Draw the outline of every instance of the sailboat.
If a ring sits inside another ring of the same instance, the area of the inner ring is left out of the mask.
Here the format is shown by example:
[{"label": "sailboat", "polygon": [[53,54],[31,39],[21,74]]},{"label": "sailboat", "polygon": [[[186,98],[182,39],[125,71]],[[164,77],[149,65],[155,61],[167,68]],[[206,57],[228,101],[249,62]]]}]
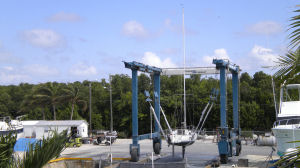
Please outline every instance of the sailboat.
[{"label": "sailboat", "polygon": [[[182,154],[184,159],[185,149],[185,147],[191,145],[196,141],[197,137],[198,134],[197,134],[196,130],[190,129],[187,128],[186,115],[186,97],[185,74],[185,70],[186,64],[185,66],[186,59],[185,40],[185,36],[184,17],[184,8],[182,8],[182,24],[183,40],[183,44],[184,68],[183,81],[183,85],[184,95],[183,93],[184,101],[184,107],[183,112],[184,110],[184,115],[183,128],[179,129],[174,129],[173,131],[170,127],[169,130],[169,134],[167,134],[167,141],[169,145],[170,145],[182,146]],[[162,108],[161,109],[163,112]]]},{"label": "sailboat", "polygon": [[[145,91],[145,96],[147,97],[146,101],[149,102],[150,107],[150,111],[151,111],[159,127],[169,146],[172,145],[173,148],[172,151],[174,157],[174,146],[182,146],[182,155],[184,159],[185,154],[185,150],[186,146],[192,145],[196,140],[199,132],[201,131],[208,116],[213,106],[218,94],[218,90],[214,89],[213,89],[211,93],[209,102],[207,104],[202,112],[201,116],[196,128],[192,129],[188,129],[186,126],[186,122],[183,123],[184,127],[180,129],[172,129],[167,119],[164,111],[160,105],[160,109],[168,128],[167,133],[165,133],[155,113],[155,111],[151,103],[152,99],[151,101],[150,95],[148,91]],[[185,118],[186,120],[186,115]]]},{"label": "sailboat", "polygon": [[[207,117],[211,110],[213,105],[214,105],[214,100],[216,100],[216,95],[217,97],[218,92],[217,90],[213,90],[211,95],[210,96],[210,100],[203,111],[200,119],[198,124],[196,128],[192,127],[191,128],[191,129],[188,128],[186,123],[186,99],[185,78],[185,70],[186,72],[185,65],[185,39],[184,18],[184,8],[182,8],[182,12],[183,16],[182,18],[183,24],[182,28],[183,32],[183,45],[184,67],[183,76],[184,104],[184,115],[183,128],[177,129],[172,129],[170,126],[163,109],[160,107],[161,113],[162,111],[163,116],[168,128],[167,133],[165,133],[160,124],[158,124],[160,128],[161,132],[165,138],[168,144],[168,145],[172,145],[173,149],[173,157],[174,155],[174,146],[181,146],[182,148],[182,155],[184,159],[185,153],[185,148],[190,145],[194,144],[197,139],[198,133],[198,129],[201,130],[204,124]],[[148,91],[145,91],[145,96],[147,97],[146,101],[149,102],[151,110],[157,123],[160,123],[156,115],[153,107],[151,103],[150,95]],[[206,114],[204,119],[204,114]],[[202,124],[200,128],[200,126],[201,122]]]}]

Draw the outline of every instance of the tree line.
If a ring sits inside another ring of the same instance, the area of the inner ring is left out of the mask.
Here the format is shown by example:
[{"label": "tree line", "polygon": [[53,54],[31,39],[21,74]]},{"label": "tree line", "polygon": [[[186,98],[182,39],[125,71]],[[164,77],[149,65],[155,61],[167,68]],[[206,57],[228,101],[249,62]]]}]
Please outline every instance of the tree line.
[{"label": "tree line", "polygon": [[[69,83],[48,82],[34,85],[35,84],[22,83],[18,85],[0,86],[0,115],[14,118],[21,115],[25,115],[25,119],[32,120],[77,120],[81,119],[89,121],[89,86],[91,83],[92,113],[92,121],[91,125],[93,130],[106,129],[110,129],[110,100],[109,87],[112,87],[112,100],[114,128],[124,136],[131,136],[131,77],[127,75],[121,74],[112,76],[111,84],[104,79],[100,82],[92,81],[88,81]],[[271,76],[261,71],[254,74],[252,78],[247,72],[240,75],[240,125],[243,130],[270,130],[276,118],[275,114],[271,81]],[[186,79],[187,125],[197,125],[199,119],[202,111],[209,100],[210,91],[214,88],[219,88],[219,84],[218,75],[208,77],[197,75],[192,75]],[[180,127],[183,120],[183,76],[161,76],[161,105],[165,112],[172,127]],[[150,132],[150,113],[149,104],[145,102],[144,90],[149,90],[153,97],[153,78],[144,74],[140,74],[138,78],[138,103],[139,134]],[[204,126],[207,129],[214,129],[220,125],[220,103],[218,98],[216,104],[213,108]],[[228,75],[227,86],[227,100],[228,122],[229,126],[232,126],[232,92],[231,77]],[[163,128],[166,128],[166,124],[162,121]],[[279,87],[277,85],[276,90],[277,96]]]}]

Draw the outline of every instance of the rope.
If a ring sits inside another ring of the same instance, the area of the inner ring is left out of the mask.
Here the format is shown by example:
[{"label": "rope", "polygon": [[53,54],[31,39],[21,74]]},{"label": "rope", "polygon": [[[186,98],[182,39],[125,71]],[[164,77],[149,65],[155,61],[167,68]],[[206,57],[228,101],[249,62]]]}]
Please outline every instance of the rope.
[{"label": "rope", "polygon": [[197,130],[199,128],[200,124],[202,121],[204,115],[210,103],[210,101],[209,101],[206,106],[202,112],[202,114],[198,123],[195,130]]},{"label": "rope", "polygon": [[150,107],[151,110],[150,110],[153,114],[156,121],[161,131],[161,132],[167,141],[167,138],[164,132],[158,119],[155,113],[155,111],[151,103],[149,101]]},{"label": "rope", "polygon": [[168,122],[165,114],[164,111],[160,105],[160,108],[166,123],[171,134],[172,130],[170,126],[169,123],[170,122]]},{"label": "rope", "polygon": [[208,115],[209,115],[210,112],[214,104],[213,102],[210,107],[208,112],[207,113],[201,126],[199,130],[201,131],[202,127],[203,127]]}]

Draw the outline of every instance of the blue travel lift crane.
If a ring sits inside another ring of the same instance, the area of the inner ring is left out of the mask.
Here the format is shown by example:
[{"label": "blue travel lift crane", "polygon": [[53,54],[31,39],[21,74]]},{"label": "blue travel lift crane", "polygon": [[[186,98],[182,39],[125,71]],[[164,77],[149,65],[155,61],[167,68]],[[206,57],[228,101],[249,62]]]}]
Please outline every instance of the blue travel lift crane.
[{"label": "blue travel lift crane", "polygon": [[159,123],[158,124],[155,120],[155,124],[154,133],[150,134],[138,135],[138,79],[137,72],[139,71],[149,73],[154,75],[154,92],[156,97],[154,100],[154,104],[155,104],[154,108],[158,121],[160,121],[160,75],[162,71],[161,69],[156,67],[150,66],[140,63],[134,61],[132,62],[124,62],[125,66],[125,68],[128,68],[132,70],[132,144],[130,144],[130,148],[131,160],[135,162],[139,161],[140,151],[140,146],[138,143],[139,140],[148,139],[153,138],[153,145],[154,153],[156,154],[160,154],[161,146],[161,141]]},{"label": "blue travel lift crane", "polygon": [[[234,156],[239,156],[241,149],[241,142],[239,139],[240,132],[239,123],[239,81],[238,77],[240,70],[239,66],[231,64],[228,60],[220,59],[214,59],[212,64],[216,64],[216,68],[212,67],[179,68],[165,68],[163,69],[147,65],[133,61],[134,62],[124,62],[126,68],[132,69],[132,138],[133,142],[130,147],[131,160],[135,162],[139,161],[140,151],[140,146],[138,143],[139,140],[148,139],[151,137],[153,138],[153,147],[155,154],[159,154],[161,149],[161,141],[159,123],[155,122],[155,126],[154,133],[150,134],[138,135],[138,80],[137,71],[149,73],[154,75],[154,92],[155,98],[154,102],[155,106],[154,108],[157,119],[160,123],[160,75],[179,75],[202,74],[207,75],[216,74],[220,73],[220,100],[221,104],[220,113],[221,122],[219,130],[221,137],[220,141],[218,143],[219,154],[221,163],[227,163],[229,157]],[[233,128],[230,132],[227,123],[227,113],[226,108],[227,104],[226,83],[226,73],[232,72],[233,105]]]},{"label": "blue travel lift crane", "polygon": [[[239,156],[241,149],[241,142],[239,138],[240,134],[239,119],[239,74],[240,70],[239,66],[232,64],[227,60],[219,59],[214,59],[212,64],[216,64],[216,68],[220,71],[220,101],[221,105],[220,112],[220,119],[221,117],[220,124],[219,133],[221,137],[220,141],[218,143],[218,147],[220,159],[221,163],[227,163],[229,157],[235,156]],[[226,72],[232,72],[232,91],[233,99],[232,97],[233,105],[233,127],[230,132],[227,123],[227,100],[226,87],[227,89]]]}]

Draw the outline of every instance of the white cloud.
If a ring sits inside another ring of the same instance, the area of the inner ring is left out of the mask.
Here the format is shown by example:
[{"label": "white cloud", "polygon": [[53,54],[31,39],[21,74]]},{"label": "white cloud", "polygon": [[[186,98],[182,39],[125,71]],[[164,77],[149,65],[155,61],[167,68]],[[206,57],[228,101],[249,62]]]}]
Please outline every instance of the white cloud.
[{"label": "white cloud", "polygon": [[149,35],[148,32],[141,23],[138,22],[133,20],[134,21],[129,21],[127,22],[123,25],[122,32],[125,36],[134,38],[138,40],[146,38]]},{"label": "white cloud", "polygon": [[59,72],[56,68],[45,66],[47,65],[34,64],[33,65],[29,65],[24,67],[24,69],[28,74],[33,75],[46,77],[49,76],[55,76],[59,74]]},{"label": "white cloud", "polygon": [[74,13],[70,13],[61,12],[57,13],[53,15],[48,18],[48,21],[53,22],[75,22],[82,21],[82,18],[78,15]]},{"label": "white cloud", "polygon": [[26,75],[13,72],[0,72],[0,83],[3,84],[15,84],[23,82],[27,82],[30,81],[30,77]]},{"label": "white cloud", "polygon": [[4,70],[9,71],[13,71],[15,69],[13,67],[9,66],[6,66],[2,67]]},{"label": "white cloud", "polygon": [[73,66],[69,71],[70,74],[76,76],[83,76],[96,75],[97,73],[97,71],[95,67],[93,66],[89,66],[81,62],[82,63],[79,63]]},{"label": "white cloud", "polygon": [[65,44],[65,42],[62,36],[56,32],[52,30],[48,29],[35,29],[31,30],[25,31],[23,33],[23,38],[32,45],[38,47],[46,49],[50,49],[59,48],[63,47]]},{"label": "white cloud", "polygon": [[227,53],[226,49],[222,48],[218,49],[216,49],[214,50],[214,54],[210,56],[209,55],[205,56],[202,58],[205,64],[212,64],[213,59],[226,59],[230,60],[230,59]]},{"label": "white cloud", "polygon": [[7,51],[1,50],[0,48],[0,63],[13,64],[20,64],[22,61],[22,59],[18,57],[14,56],[14,55]]},{"label": "white cloud", "polygon": [[145,64],[161,68],[173,68],[177,66],[172,62],[173,61],[169,58],[167,58],[163,60],[160,59],[155,53],[151,52],[145,52],[143,57],[142,59],[142,63],[146,63]]},{"label": "white cloud", "polygon": [[243,71],[246,71],[254,73],[259,71],[263,71],[268,73],[272,73],[272,68],[266,68],[272,66],[276,65],[275,64],[274,61],[276,61],[278,56],[272,49],[263,47],[258,45],[254,45],[253,47],[245,57],[241,57],[236,63],[241,67]]},{"label": "white cloud", "polygon": [[250,56],[256,60],[258,60],[254,62],[257,64],[260,64],[262,66],[270,66],[274,65],[274,61],[276,61],[278,56],[278,55],[274,53],[272,49],[262,47],[262,46],[255,45],[252,49],[250,53]]},{"label": "white cloud", "polygon": [[281,24],[278,23],[273,21],[261,21],[263,22],[258,22],[248,27],[247,30],[248,32],[253,33],[259,35],[272,35],[282,32],[282,28]]}]

